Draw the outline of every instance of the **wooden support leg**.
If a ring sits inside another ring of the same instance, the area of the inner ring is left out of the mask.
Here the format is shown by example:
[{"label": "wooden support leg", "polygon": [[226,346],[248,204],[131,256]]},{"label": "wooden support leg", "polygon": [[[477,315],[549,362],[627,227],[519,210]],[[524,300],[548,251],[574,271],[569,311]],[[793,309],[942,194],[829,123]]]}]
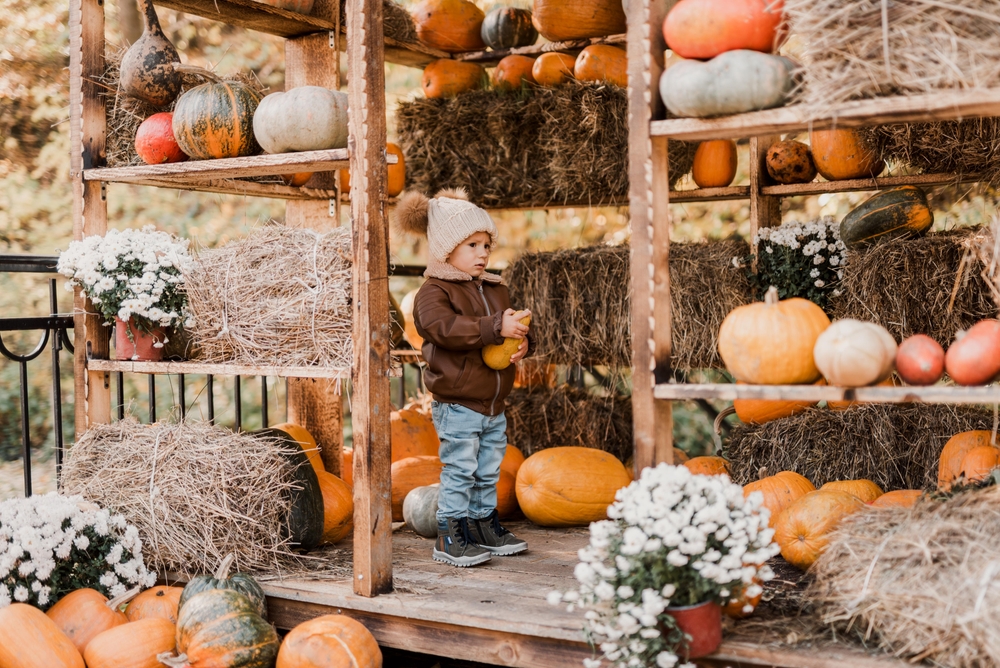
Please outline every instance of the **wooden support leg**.
[{"label": "wooden support leg", "polygon": [[761,188],[775,183],[770,177],[766,168],[766,152],[771,145],[781,140],[780,136],[766,136],[762,137],[750,137],[750,205],[751,243],[759,228],[777,226],[781,224],[780,201],[779,197],[761,195]]},{"label": "wooden support leg", "polygon": [[324,467],[329,472],[342,477],[340,468],[343,445],[343,430],[342,397],[338,390],[336,382],[324,379],[311,379],[289,378],[287,387],[288,407],[288,421],[306,428],[317,442]]}]

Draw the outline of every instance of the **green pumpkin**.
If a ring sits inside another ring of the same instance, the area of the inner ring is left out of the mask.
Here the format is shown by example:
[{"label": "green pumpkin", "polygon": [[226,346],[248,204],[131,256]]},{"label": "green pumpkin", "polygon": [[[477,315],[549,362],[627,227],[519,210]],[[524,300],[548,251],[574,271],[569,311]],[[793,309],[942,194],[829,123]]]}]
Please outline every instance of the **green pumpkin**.
[{"label": "green pumpkin", "polygon": [[915,186],[901,186],[878,193],[847,214],[840,225],[840,238],[848,248],[862,247],[881,240],[910,236],[921,236],[933,225],[933,214],[929,208],[926,195],[923,190]]},{"label": "green pumpkin", "polygon": [[184,152],[193,159],[214,159],[247,156],[259,153],[261,149],[256,140],[253,129],[253,116],[261,99],[258,93],[243,83],[223,80],[198,68],[185,68],[182,71],[213,79],[210,83],[202,84],[187,91],[179,97],[173,110],[172,127],[175,140]]},{"label": "green pumpkin", "polygon": [[296,486],[291,492],[292,507],[287,523],[287,532],[292,544],[302,550],[307,551],[319,545],[322,541],[324,524],[324,507],[321,487],[316,474],[301,446],[286,432],[274,428],[255,431],[252,435],[274,440],[290,463]]},{"label": "green pumpkin", "polygon": [[522,9],[500,7],[487,14],[481,28],[481,38],[493,51],[533,45],[537,39],[538,33],[532,23],[532,15],[530,11]]},{"label": "green pumpkin", "polygon": [[258,614],[255,603],[236,590],[214,589],[199,593],[188,600],[179,611],[176,633],[178,658],[173,660],[178,665],[186,665],[191,667],[210,666],[221,668],[274,668],[280,642],[275,629]]},{"label": "green pumpkin", "polygon": [[191,579],[184,588],[179,599],[178,609],[182,611],[187,602],[199,594],[209,591],[218,590],[229,590],[237,592],[245,596],[254,604],[256,612],[262,617],[266,618],[267,610],[264,592],[258,583],[248,574],[240,573],[228,574],[235,557],[230,554],[224,559],[219,568],[213,576],[203,575],[197,576]]}]

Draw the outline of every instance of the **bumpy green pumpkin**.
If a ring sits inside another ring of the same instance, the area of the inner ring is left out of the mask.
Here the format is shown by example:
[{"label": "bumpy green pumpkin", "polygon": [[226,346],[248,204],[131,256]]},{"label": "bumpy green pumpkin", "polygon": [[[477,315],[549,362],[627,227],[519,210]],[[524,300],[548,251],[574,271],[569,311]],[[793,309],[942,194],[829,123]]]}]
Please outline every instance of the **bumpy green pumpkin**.
[{"label": "bumpy green pumpkin", "polygon": [[184,588],[179,599],[178,608],[179,612],[183,610],[187,602],[199,594],[209,591],[218,590],[228,590],[237,592],[247,597],[254,605],[256,612],[262,617],[266,618],[266,605],[264,592],[260,586],[250,575],[242,573],[228,574],[235,557],[230,554],[224,559],[219,568],[213,576],[202,575],[192,578]]},{"label": "bumpy green pumpkin", "polygon": [[244,83],[223,80],[199,68],[183,67],[178,69],[211,79],[210,83],[202,84],[183,93],[177,101],[173,112],[172,127],[175,139],[183,151],[193,159],[218,159],[253,155],[261,151],[253,133],[253,117],[261,97]]},{"label": "bumpy green pumpkin", "polygon": [[280,643],[274,628],[258,614],[255,603],[238,591],[216,589],[199,593],[183,604],[179,614],[176,634],[178,659],[191,668],[207,667],[218,668],[273,668]]},{"label": "bumpy green pumpkin", "polygon": [[533,25],[531,12],[527,10],[507,7],[500,7],[487,14],[481,28],[481,37],[486,44],[494,50],[508,49],[533,45],[538,37],[537,31]]},{"label": "bumpy green pumpkin", "polygon": [[292,508],[287,521],[288,535],[294,545],[303,550],[311,550],[322,542],[324,522],[324,509],[322,492],[316,473],[298,442],[285,432],[274,428],[255,431],[253,435],[274,440],[291,465],[297,489],[291,491]]},{"label": "bumpy green pumpkin", "polygon": [[881,240],[908,236],[918,236],[924,234],[933,224],[933,214],[928,205],[926,194],[917,186],[902,186],[889,189],[875,195],[851,211],[843,220],[840,227],[840,237],[847,247],[861,247]]}]

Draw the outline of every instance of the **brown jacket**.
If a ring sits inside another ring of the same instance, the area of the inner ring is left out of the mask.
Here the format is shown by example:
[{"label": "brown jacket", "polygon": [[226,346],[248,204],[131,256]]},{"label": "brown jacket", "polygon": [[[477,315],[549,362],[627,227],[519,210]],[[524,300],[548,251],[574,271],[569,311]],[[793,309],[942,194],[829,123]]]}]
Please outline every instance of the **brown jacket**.
[{"label": "brown jacket", "polygon": [[424,339],[422,353],[427,365],[424,380],[436,401],[459,404],[484,415],[495,416],[504,411],[506,398],[513,386],[515,371],[514,364],[501,371],[490,369],[482,359],[481,352],[486,345],[503,343],[504,338],[500,334],[503,313],[510,305],[507,287],[499,282],[499,277],[491,274],[479,280],[447,265],[443,268],[438,262],[436,267],[428,267],[427,280],[417,293],[413,315],[417,331]]}]

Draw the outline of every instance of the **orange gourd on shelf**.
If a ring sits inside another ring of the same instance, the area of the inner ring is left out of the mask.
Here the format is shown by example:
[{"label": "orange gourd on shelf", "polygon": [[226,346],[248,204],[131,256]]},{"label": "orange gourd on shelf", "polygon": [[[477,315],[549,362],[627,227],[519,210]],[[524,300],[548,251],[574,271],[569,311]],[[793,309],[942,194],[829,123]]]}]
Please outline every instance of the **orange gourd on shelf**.
[{"label": "orange gourd on shelf", "polygon": [[1000,373],[1000,321],[991,319],[978,322],[951,344],[945,356],[945,367],[950,377],[958,384],[967,386],[987,384]]},{"label": "orange gourd on shelf", "polygon": [[486,74],[484,69],[479,64],[447,59],[441,59],[428,64],[424,69],[421,81],[422,90],[428,99],[452,97],[465,92],[482,88]]},{"label": "orange gourd on shelf", "polygon": [[774,539],[781,548],[781,555],[791,564],[803,570],[808,569],[825,549],[829,542],[829,533],[847,516],[865,508],[865,504],[855,495],[841,491],[826,489],[808,493],[780,513],[773,523],[775,531]]},{"label": "orange gourd on shelf", "polygon": [[403,503],[408,493],[414,489],[431,485],[440,481],[440,476],[443,465],[440,459],[435,456],[417,456],[405,458],[392,463],[391,470],[391,478],[392,484],[391,497],[392,521],[403,521]]},{"label": "orange gourd on shelf", "polygon": [[523,85],[536,83],[532,73],[535,59],[527,56],[519,55],[509,55],[500,60],[491,75],[491,83],[494,88],[502,90],[519,90]]},{"label": "orange gourd on shelf", "polygon": [[941,345],[928,336],[921,334],[916,334],[902,341],[897,350],[895,365],[896,371],[902,380],[908,384],[919,386],[932,385],[940,379],[944,371],[945,361],[945,352]]},{"label": "orange gourd on shelf", "polygon": [[476,4],[467,0],[424,0],[411,9],[411,15],[414,21],[418,40],[422,43],[449,53],[457,53],[484,49],[486,45],[481,35],[485,14]]},{"label": "orange gourd on shelf", "polygon": [[538,85],[549,87],[557,86],[573,78],[576,58],[568,54],[557,52],[548,52],[535,59],[532,69],[533,78]]},{"label": "orange gourd on shelf", "polygon": [[[817,401],[742,399],[735,399],[732,406],[740,420],[746,424],[760,424],[798,414],[817,405]],[[814,385],[826,385],[825,380],[821,379]]]},{"label": "orange gourd on shelf", "polygon": [[779,184],[809,183],[815,179],[817,172],[809,146],[801,142],[793,140],[785,140],[771,145],[766,152],[765,162],[767,171],[770,177]]},{"label": "orange gourd on shelf", "polygon": [[353,449],[343,449],[341,456],[341,479],[349,486],[353,488]]},{"label": "orange gourd on shelf", "polygon": [[576,59],[574,67],[574,75],[577,80],[604,83],[626,88],[628,83],[627,56],[626,51],[618,47],[607,45],[592,45],[583,49]]},{"label": "orange gourd on shelf", "polygon": [[779,0],[680,0],[670,11],[663,23],[663,35],[669,48],[682,58],[707,60],[728,51],[747,49],[772,54],[781,39],[781,28],[783,21],[783,3]]},{"label": "orange gourd on shelf", "polygon": [[875,483],[870,480],[864,479],[856,480],[832,481],[823,485],[820,490],[833,490],[846,492],[854,495],[866,503],[872,502],[884,494],[883,490]]},{"label": "orange gourd on shelf", "polygon": [[621,34],[626,32],[626,18],[621,0],[577,0],[570,2],[563,0],[533,0],[532,21],[539,33],[549,41],[557,42]]},{"label": "orange gourd on shelf", "polygon": [[764,496],[762,505],[770,511],[769,525],[773,527],[776,516],[786,508],[806,494],[816,490],[815,486],[807,479],[799,474],[791,471],[783,471],[771,476],[761,476],[759,480],[749,483],[743,487],[744,498],[755,492],[759,492]]},{"label": "orange gourd on shelf", "polygon": [[737,147],[735,141],[727,139],[701,142],[695,152],[692,170],[692,176],[696,184],[701,188],[727,187],[732,183],[737,171],[738,162]]},{"label": "orange gourd on shelf", "polygon": [[988,430],[972,430],[958,433],[952,436],[946,443],[939,458],[938,479],[938,488],[948,489],[961,472],[963,461],[967,453],[978,447],[991,445],[992,432]]},{"label": "orange gourd on shelf", "polygon": [[[401,148],[396,143],[388,142],[386,146],[387,153],[397,157],[397,163],[387,165],[387,196],[392,197],[399,195],[405,187],[405,176],[406,172],[404,155]],[[348,194],[351,188],[350,169],[341,169],[339,173],[341,194]],[[414,347],[419,349],[419,345]]]},{"label": "orange gourd on shelf", "polygon": [[185,66],[184,71],[209,79],[209,82],[187,90],[178,98],[172,113],[172,130],[177,143],[183,152],[194,159],[219,159],[253,155],[261,151],[253,132],[253,116],[261,100],[260,94],[249,86],[239,81],[226,81],[205,70]]},{"label": "orange gourd on shelf", "polygon": [[885,164],[864,142],[857,130],[846,128],[828,130],[815,130],[810,133],[811,152],[816,168],[823,177],[830,181],[876,177],[884,170]]}]

